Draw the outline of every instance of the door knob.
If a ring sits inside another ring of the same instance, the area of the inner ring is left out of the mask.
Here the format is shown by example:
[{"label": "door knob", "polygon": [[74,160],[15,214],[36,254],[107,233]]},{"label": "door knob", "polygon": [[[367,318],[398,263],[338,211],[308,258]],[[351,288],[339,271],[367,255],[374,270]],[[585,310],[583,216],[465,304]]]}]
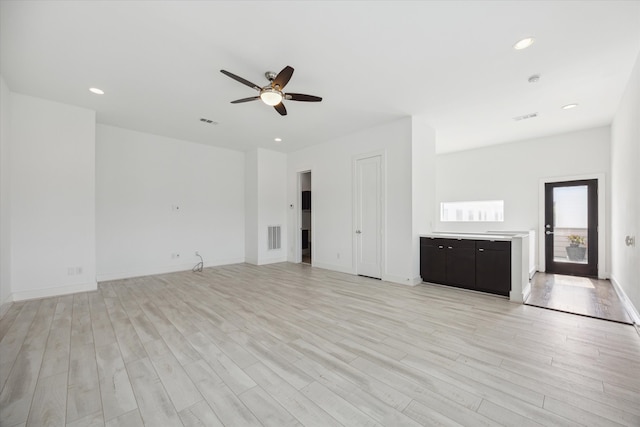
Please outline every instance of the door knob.
[{"label": "door knob", "polygon": [[355,233],[357,234],[361,234],[361,230],[356,230]]},{"label": "door knob", "polygon": [[546,231],[545,234],[548,235],[554,234],[554,233],[550,231]]}]

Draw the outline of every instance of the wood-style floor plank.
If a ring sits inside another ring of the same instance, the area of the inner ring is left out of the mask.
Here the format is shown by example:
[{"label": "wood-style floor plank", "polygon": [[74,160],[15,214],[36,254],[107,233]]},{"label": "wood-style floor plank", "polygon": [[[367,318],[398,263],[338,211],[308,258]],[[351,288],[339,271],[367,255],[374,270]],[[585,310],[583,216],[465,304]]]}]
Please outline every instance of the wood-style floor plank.
[{"label": "wood-style floor plank", "polygon": [[640,336],[632,326],[512,303],[503,298],[428,284],[410,287],[294,264],[285,263],[260,266],[241,264],[209,268],[200,273],[185,272],[101,282],[97,291],[17,303],[8,308],[0,322],[0,426],[50,425],[83,426],[409,426],[510,425],[535,426],[640,426]]},{"label": "wood-style floor plank", "polygon": [[67,387],[67,372],[45,377],[39,379],[32,401],[27,423],[27,426],[58,426],[65,425],[65,421],[66,417],[65,410],[67,395],[66,391]]},{"label": "wood-style floor plank", "polygon": [[165,390],[152,365],[148,358],[143,358],[127,364],[127,370],[129,373],[141,416],[145,424],[151,426],[181,426],[182,424],[178,416],[177,412]]},{"label": "wood-style floor plank", "polygon": [[[8,377],[0,394],[0,405],[1,411],[0,426],[12,426],[27,421],[43,358],[50,327],[53,319],[57,298],[42,300],[26,334],[25,338]],[[42,400],[51,401],[42,396]]]},{"label": "wood-style floor plank", "polygon": [[112,419],[137,409],[137,405],[129,377],[117,343],[96,347],[96,355],[102,404],[104,415],[104,419],[108,421]]}]

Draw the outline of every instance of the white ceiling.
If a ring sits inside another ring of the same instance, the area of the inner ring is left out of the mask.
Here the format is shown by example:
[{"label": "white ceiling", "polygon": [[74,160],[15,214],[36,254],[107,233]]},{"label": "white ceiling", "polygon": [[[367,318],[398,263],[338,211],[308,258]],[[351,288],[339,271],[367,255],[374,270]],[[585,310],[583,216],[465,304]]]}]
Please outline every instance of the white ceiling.
[{"label": "white ceiling", "polygon": [[[427,1],[423,2],[379,1],[284,1],[178,2],[161,1],[2,1],[0,8],[0,72],[12,91],[97,110],[97,122],[239,150],[261,147],[288,152],[407,115],[421,115],[437,132],[437,152],[448,152],[610,124],[640,49],[640,1]],[[264,71],[278,71],[288,64],[296,70],[285,91],[323,96],[323,103],[285,102],[289,115],[281,118],[274,109],[259,102],[231,105],[231,100],[257,95],[255,91],[219,73],[223,68],[260,85],[266,84]],[[511,45],[524,36],[536,36],[536,43],[528,49],[516,52]],[[516,122],[513,117],[538,112],[538,118]],[[103,89],[107,94],[98,97],[87,90],[91,86]],[[532,74],[541,74],[540,82],[531,84],[526,81]],[[220,123],[209,126],[198,121],[202,116]],[[563,111],[560,106],[578,102],[579,108]]]}]

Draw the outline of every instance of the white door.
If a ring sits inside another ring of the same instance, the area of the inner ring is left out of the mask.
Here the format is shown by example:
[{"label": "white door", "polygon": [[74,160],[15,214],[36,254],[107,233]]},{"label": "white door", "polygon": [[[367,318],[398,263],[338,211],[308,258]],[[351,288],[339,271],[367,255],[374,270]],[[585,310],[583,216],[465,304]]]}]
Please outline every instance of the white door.
[{"label": "white door", "polygon": [[382,243],[382,183],[381,156],[367,157],[356,161],[356,222],[355,226],[356,252],[356,262],[357,274],[381,279]]}]

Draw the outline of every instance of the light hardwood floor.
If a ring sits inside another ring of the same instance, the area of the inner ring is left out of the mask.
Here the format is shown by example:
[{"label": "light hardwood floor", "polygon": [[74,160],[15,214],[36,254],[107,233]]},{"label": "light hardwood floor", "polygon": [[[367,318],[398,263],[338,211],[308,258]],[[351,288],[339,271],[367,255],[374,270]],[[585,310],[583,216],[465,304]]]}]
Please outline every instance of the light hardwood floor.
[{"label": "light hardwood floor", "polygon": [[205,269],[202,273],[185,272],[101,283],[97,292],[15,303],[0,320],[0,426],[174,426],[327,426],[508,425],[592,426],[640,425],[640,337],[632,326],[511,303],[507,299],[427,284],[409,287],[293,264],[286,263],[260,267],[244,264]]}]

